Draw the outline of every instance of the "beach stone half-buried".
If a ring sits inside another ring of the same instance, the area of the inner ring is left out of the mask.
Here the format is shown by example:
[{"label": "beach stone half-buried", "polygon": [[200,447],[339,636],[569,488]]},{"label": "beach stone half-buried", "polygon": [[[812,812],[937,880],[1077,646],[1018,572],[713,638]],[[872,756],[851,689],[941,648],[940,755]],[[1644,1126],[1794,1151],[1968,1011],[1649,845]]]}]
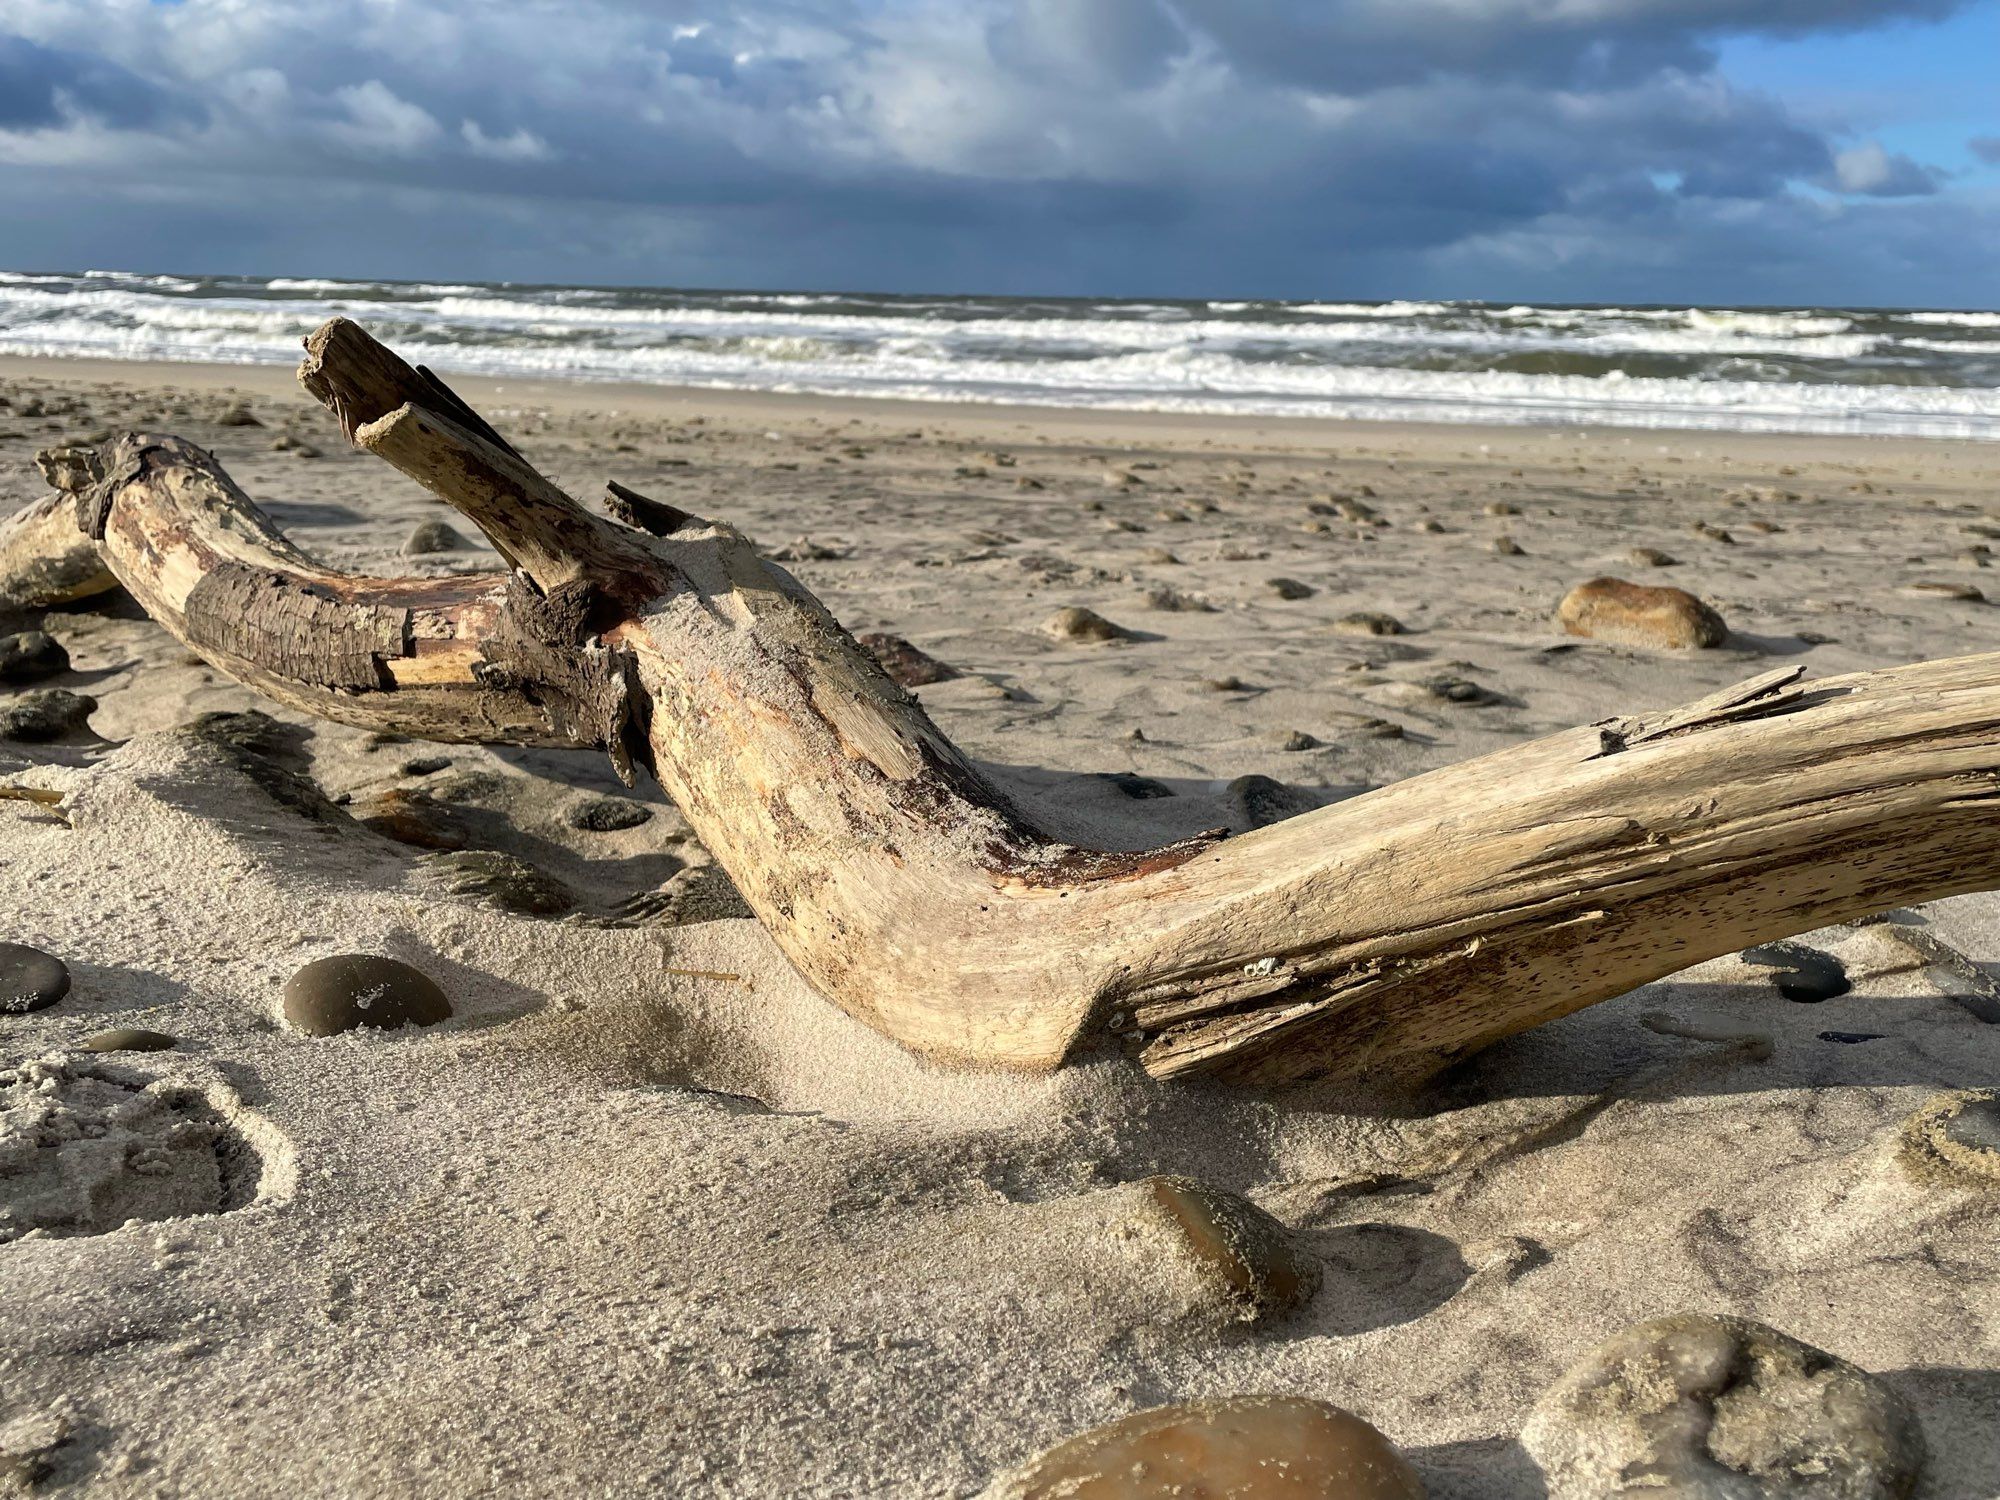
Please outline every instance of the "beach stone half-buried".
[{"label": "beach stone half-buried", "polygon": [[375,955],[349,954],[319,959],[302,967],[285,983],[282,999],[285,1020],[295,1029],[309,1036],[328,1036],[359,1028],[394,1029],[407,1025],[428,1026],[449,1018],[453,1010],[440,987],[422,972],[398,960]]},{"label": "beach stone half-buried", "polygon": [[0,636],[0,683],[19,684],[58,674],[69,669],[70,660],[63,646],[43,631],[31,630]]},{"label": "beach stone half-buried", "polygon": [[1727,624],[1714,609],[1684,589],[1636,584],[1604,576],[1574,587],[1558,604],[1557,620],[1568,634],[1623,644],[1669,649],[1704,649],[1722,645],[1728,634]]},{"label": "beach stone half-buried", "polygon": [[567,814],[567,820],[572,827],[588,832],[607,833],[639,827],[653,818],[653,810],[646,805],[623,798],[604,796],[589,799],[572,807]]},{"label": "beach stone half-buried", "polygon": [[1921,1182],[2000,1193],[2000,1091],[1952,1091],[1932,1097],[1904,1123],[1899,1154],[1906,1170]]},{"label": "beach stone half-buried", "polygon": [[95,1053],[164,1051],[172,1049],[177,1041],[171,1035],[143,1028],[116,1028],[93,1034],[77,1044],[80,1051]]},{"label": "beach stone half-buried", "polygon": [[893,681],[906,689],[929,685],[958,678],[960,672],[926,653],[903,637],[887,632],[868,632],[857,637],[858,642],[876,661]]},{"label": "beach stone half-buried", "polygon": [[1321,1285],[1321,1266],[1295,1244],[1287,1226],[1248,1200],[1184,1176],[1155,1175],[1136,1184],[1142,1203],[1172,1228],[1181,1247],[1223,1293],[1242,1321],[1255,1321],[1295,1309],[1311,1299]]},{"label": "beach stone half-buried", "polygon": [[1925,1457],[1921,1429],[1905,1402],[1876,1376],[1767,1326],[1740,1317],[1688,1313],[1660,1318],[1626,1329],[1585,1355],[1537,1403],[1520,1441],[1547,1476],[1549,1500],[1902,1500],[1913,1492]]},{"label": "beach stone half-buried", "polygon": [[0,738],[26,742],[46,742],[89,733],[88,719],[98,706],[97,699],[58,688],[27,692],[0,703]]},{"label": "beach stone half-buried", "polygon": [[71,975],[65,964],[54,956],[30,946],[0,941],[0,1014],[23,1014],[53,1006],[66,996],[71,986]]},{"label": "beach stone half-buried", "polygon": [[1329,1404],[1290,1396],[1259,1395],[1166,1406],[1143,1411],[1073,1437],[1038,1458],[993,1480],[979,1500],[1246,1500],[1424,1500],[1424,1489],[1412,1469],[1384,1436],[1363,1419]]},{"label": "beach stone half-buried", "polygon": [[1099,643],[1105,643],[1130,639],[1131,632],[1113,623],[1085,606],[1070,606],[1057,611],[1044,622],[1043,632],[1059,639]]}]

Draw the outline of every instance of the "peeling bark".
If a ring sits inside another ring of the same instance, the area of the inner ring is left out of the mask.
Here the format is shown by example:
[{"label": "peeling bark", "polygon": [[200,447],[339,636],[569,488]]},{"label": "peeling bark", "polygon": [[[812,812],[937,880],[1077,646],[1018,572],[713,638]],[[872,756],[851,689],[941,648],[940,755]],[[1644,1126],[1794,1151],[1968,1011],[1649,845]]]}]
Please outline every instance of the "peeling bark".
[{"label": "peeling bark", "polygon": [[340,321],[314,335],[302,377],[355,438],[461,510],[519,565],[511,579],[363,580],[319,570],[283,541],[202,452],[174,439],[126,438],[84,499],[101,519],[105,560],[157,618],[224,670],[295,707],[426,737],[595,745],[652,770],[808,983],[886,1035],[942,1060],[1048,1068],[1109,1031],[1159,1076],[1213,1073],[1264,1083],[1331,1077],[1351,1088],[1419,1076],[1492,1041],[1738,947],[1893,906],[2000,884],[2000,655],[1934,662],[1807,685],[1795,670],[1768,674],[1679,710],[1610,720],[1432,773],[1237,838],[1215,832],[1150,852],[1086,851],[1055,840],[991,786],[809,592],[732,530],[614,488],[615,524],[578,506],[431,378]]}]

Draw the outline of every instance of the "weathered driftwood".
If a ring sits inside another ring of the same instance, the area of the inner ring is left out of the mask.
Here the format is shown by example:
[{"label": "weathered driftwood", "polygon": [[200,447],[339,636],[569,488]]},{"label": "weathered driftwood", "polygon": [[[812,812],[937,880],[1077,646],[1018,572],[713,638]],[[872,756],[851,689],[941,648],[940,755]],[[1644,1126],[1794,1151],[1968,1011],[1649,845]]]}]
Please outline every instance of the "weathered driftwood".
[{"label": "weathered driftwood", "polygon": [[[73,509],[59,494],[43,497],[0,523],[0,613],[43,608],[97,595],[117,587],[117,581],[103,563],[93,542],[74,525]],[[53,483],[57,471],[45,469]]]},{"label": "weathered driftwood", "polygon": [[465,512],[520,569],[512,577],[443,582],[356,579],[316,569],[266,524],[205,454],[173,439],[125,438],[75,502],[117,578],[187,644],[248,684],[310,712],[434,738],[594,745],[653,772],[808,982],[858,1017],[921,1053],[968,1062],[1048,1068],[1109,1031],[1160,1076],[1214,1071],[1245,1080],[1384,1080],[1424,1073],[1495,1040],[1743,945],[1897,905],[2000,883],[2000,656],[1965,658],[1803,684],[1797,668],[1773,673],[1679,711],[1607,721],[1408,780],[1278,825],[1136,853],[1081,850],[1051,838],[984,778],[803,587],[728,528],[618,490],[613,523],[570,501],[428,374],[411,369],[348,323],[315,334],[302,377],[357,440]]}]

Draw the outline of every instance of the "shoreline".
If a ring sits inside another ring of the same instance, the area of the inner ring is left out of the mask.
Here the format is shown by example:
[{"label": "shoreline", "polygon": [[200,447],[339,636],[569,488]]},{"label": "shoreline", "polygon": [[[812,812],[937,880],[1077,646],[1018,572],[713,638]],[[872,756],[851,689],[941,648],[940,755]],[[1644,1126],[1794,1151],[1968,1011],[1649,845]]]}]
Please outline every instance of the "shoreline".
[{"label": "shoreline", "polygon": [[[1477,434],[1483,458],[1497,459],[1501,448],[1540,456],[1549,444],[1568,444],[1770,463],[1825,462],[1828,445],[1854,450],[1850,462],[1893,462],[1904,449],[1934,461],[1939,450],[1961,447],[2000,454],[2000,443],[1976,438],[1840,433],[1736,431],[1732,429],[1560,422],[1526,423],[1439,418],[1375,419],[1159,410],[757,390],[620,381],[570,380],[449,373],[449,383],[473,404],[502,412],[528,407],[558,414],[671,418],[688,414],[715,414],[782,425],[789,421],[838,419],[866,427],[929,425],[955,436],[1016,436],[1022,431],[1099,446],[1143,447],[1193,438],[1229,441],[1247,452],[1325,453],[1347,445],[1424,444],[1454,433]],[[177,386],[196,392],[229,391],[267,399],[299,395],[291,366],[169,360],[136,360],[54,355],[0,354],[0,381],[73,381],[96,385]]]}]

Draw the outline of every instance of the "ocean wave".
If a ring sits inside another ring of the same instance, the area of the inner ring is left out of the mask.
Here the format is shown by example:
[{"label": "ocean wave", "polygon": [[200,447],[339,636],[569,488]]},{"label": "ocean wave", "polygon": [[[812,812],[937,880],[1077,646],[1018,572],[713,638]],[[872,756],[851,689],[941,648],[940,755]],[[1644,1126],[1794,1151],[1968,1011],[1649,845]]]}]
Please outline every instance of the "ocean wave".
[{"label": "ocean wave", "polygon": [[282,364],[296,360],[300,335],[335,311],[359,316],[416,361],[467,373],[973,401],[1260,414],[1904,433],[2000,439],[1999,313],[1881,313],[1839,309],[1572,308],[1451,302],[1087,302],[993,298],[901,298],[829,293],[696,292],[287,278],[192,278],[109,272],[64,276],[0,272],[0,351],[15,354]]}]

